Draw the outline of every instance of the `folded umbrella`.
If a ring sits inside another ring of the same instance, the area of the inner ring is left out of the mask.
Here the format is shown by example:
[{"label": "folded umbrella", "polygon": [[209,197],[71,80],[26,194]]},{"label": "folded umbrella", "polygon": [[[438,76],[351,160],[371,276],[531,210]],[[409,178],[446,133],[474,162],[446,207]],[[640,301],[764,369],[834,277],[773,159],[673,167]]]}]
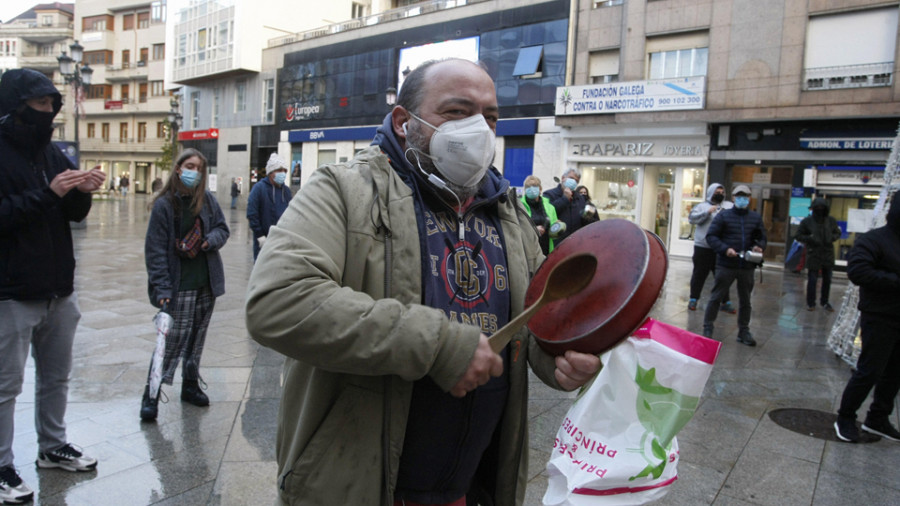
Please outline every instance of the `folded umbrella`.
[{"label": "folded umbrella", "polygon": [[165,304],[162,309],[153,317],[157,332],[156,346],[152,357],[149,376],[149,396],[154,399],[158,397],[159,391],[161,385],[163,372],[163,365],[166,343],[166,339],[173,322],[173,317],[165,311],[167,308]]}]

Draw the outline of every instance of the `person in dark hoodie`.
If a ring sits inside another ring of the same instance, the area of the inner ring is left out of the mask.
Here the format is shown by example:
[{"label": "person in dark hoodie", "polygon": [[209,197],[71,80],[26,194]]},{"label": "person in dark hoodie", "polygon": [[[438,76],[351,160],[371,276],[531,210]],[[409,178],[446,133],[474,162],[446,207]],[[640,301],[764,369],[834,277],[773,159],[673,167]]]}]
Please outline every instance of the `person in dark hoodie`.
[{"label": "person in dark hoodie", "polygon": [[287,207],[292,197],[292,191],[284,184],[287,173],[287,163],[276,153],[271,153],[266,168],[267,176],[254,185],[248,198],[246,215],[253,235],[253,255],[255,261],[264,242],[271,226],[275,225]]},{"label": "person in dark hoodie", "polygon": [[749,209],[751,192],[747,185],[738,184],[732,192],[734,207],[723,211],[716,216],[707,230],[706,239],[708,244],[717,254],[717,265],[712,293],[704,314],[703,336],[712,337],[716,317],[720,310],[720,305],[732,283],[736,280],[739,304],[737,341],[748,346],[755,346],[756,342],[749,329],[752,308],[750,299],[754,282],[753,275],[758,264],[750,262],[745,258],[747,252],[762,253],[767,243],[766,233],[760,214]]},{"label": "person in dark hoodie", "polygon": [[16,473],[12,448],[15,401],[22,389],[29,347],[35,360],[35,422],[39,449],[36,463],[39,468],[57,468],[69,471],[88,471],[96,468],[97,461],[67,442],[65,420],[69,375],[71,370],[73,341],[80,314],[74,283],[75,258],[69,221],[83,221],[91,207],[91,192],[100,188],[106,177],[99,169],[79,171],[51,141],[54,119],[62,106],[61,95],[46,76],[30,69],[15,69],[4,73],[0,82],[0,227],[0,503],[27,502],[34,494]]},{"label": "person in dark hoodie", "polygon": [[860,440],[856,424],[856,414],[874,386],[873,399],[862,427],[865,431],[900,443],[900,433],[889,421],[900,386],[900,192],[893,195],[887,215],[886,225],[869,231],[859,236],[848,255],[847,275],[850,281],[859,286],[859,303],[862,348],[855,369],[843,392],[835,426],[837,436],[841,441],[854,442]]},{"label": "person in dark hoodie", "polygon": [[544,353],[524,327],[496,354],[487,338],[522,311],[528,282],[543,258],[534,228],[509,184],[492,166],[499,109],[492,79],[480,66],[462,59],[426,62],[407,76],[393,111],[387,115],[370,148],[360,151],[350,162],[317,168],[270,233],[249,280],[246,307],[247,327],[253,339],[286,355],[277,452],[279,502],[283,504],[351,504],[356,505],[433,504],[514,506],[523,502],[527,475],[527,429],[528,365],[547,384],[567,391],[580,387],[600,369],[599,357],[570,351],[556,358]]},{"label": "person in dark hoodie", "polygon": [[833,308],[829,302],[830,288],[835,262],[834,248],[833,243],[841,237],[841,230],[835,218],[829,216],[829,206],[825,198],[816,198],[810,207],[812,214],[801,221],[795,239],[805,244],[807,249],[806,266],[808,270],[808,278],[806,295],[808,311],[814,311],[816,307],[816,291],[819,271],[822,275],[822,284],[820,301],[825,311],[834,312]]}]

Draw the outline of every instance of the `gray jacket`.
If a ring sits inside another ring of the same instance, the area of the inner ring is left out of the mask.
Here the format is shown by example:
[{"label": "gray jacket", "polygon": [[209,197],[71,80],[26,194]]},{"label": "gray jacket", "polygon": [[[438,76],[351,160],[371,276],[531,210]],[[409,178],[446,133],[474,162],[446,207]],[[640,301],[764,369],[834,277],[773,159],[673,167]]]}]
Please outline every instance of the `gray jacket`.
[{"label": "gray jacket", "polygon": [[[729,201],[725,200],[719,204],[712,203],[711,199],[715,191],[724,185],[717,183],[713,183],[708,186],[706,193],[706,201],[698,204],[693,208],[689,215],[689,222],[696,226],[693,234],[694,238],[695,247],[710,248],[706,240],[707,231],[714,218],[723,210],[728,209],[733,207],[733,203]],[[710,207],[718,207],[715,212],[709,213]]]},{"label": "gray jacket", "polygon": [[[145,239],[145,261],[148,277],[148,293],[151,304],[160,308],[159,299],[170,299],[170,305],[174,306],[181,277],[180,268],[180,259],[175,251],[175,243],[181,216],[177,214],[170,198],[163,196],[154,202]],[[226,242],[230,234],[224,215],[214,195],[206,190],[204,206],[200,214],[205,239],[209,244],[208,250],[204,250],[208,262],[210,286],[213,296],[217,297],[225,294],[224,270],[219,250]]]}]

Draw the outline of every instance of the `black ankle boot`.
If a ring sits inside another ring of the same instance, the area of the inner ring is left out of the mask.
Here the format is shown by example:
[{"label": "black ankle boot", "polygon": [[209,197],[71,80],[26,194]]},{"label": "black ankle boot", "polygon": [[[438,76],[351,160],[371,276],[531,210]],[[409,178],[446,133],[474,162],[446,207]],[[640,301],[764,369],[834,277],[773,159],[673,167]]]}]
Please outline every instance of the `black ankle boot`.
[{"label": "black ankle boot", "polygon": [[159,397],[154,398],[150,398],[149,391],[149,386],[145,386],[145,389],[143,395],[140,412],[140,418],[145,421],[151,421],[156,420],[158,412],[158,405]]},{"label": "black ankle boot", "polygon": [[181,400],[200,407],[204,407],[209,405],[209,398],[200,388],[198,380],[185,380],[183,382],[181,396]]}]

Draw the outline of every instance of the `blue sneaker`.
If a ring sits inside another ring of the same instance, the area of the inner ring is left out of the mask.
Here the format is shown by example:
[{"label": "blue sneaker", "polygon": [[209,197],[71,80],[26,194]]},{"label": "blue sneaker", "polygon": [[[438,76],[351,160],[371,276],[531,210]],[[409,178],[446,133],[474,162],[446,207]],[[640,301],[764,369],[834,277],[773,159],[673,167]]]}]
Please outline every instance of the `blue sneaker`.
[{"label": "blue sneaker", "polygon": [[697,299],[693,298],[692,297],[689,301],[688,308],[689,310],[694,311],[697,309]]},{"label": "blue sneaker", "polygon": [[729,314],[736,314],[737,310],[730,301],[725,303],[723,303],[720,308],[720,310]]}]

